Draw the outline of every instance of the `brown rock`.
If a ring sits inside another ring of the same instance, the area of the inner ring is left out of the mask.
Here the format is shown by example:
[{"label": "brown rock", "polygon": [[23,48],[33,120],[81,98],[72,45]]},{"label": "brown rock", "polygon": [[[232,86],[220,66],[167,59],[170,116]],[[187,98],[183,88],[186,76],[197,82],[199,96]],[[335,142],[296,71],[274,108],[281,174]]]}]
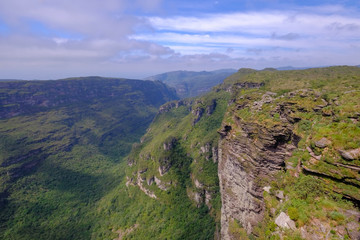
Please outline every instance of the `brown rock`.
[{"label": "brown rock", "polygon": [[227,240],[232,239],[228,232],[230,219],[235,219],[239,221],[248,233],[252,232],[254,227],[263,220],[265,209],[265,205],[263,199],[264,185],[259,184],[261,179],[272,179],[275,174],[284,167],[286,158],[290,156],[294,148],[293,141],[290,141],[293,137],[291,125],[276,125],[270,128],[264,127],[255,123],[248,123],[242,122],[240,118],[229,131],[234,132],[234,134],[223,134],[219,144],[219,153],[218,172],[220,183],[221,198],[222,202],[221,215],[221,238]]}]

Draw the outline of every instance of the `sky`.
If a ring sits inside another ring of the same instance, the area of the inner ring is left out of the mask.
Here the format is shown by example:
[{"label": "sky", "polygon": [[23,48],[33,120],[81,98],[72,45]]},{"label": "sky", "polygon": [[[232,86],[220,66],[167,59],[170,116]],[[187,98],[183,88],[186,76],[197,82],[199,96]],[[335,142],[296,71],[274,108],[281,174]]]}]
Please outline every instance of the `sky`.
[{"label": "sky", "polygon": [[0,79],[55,79],[82,76],[92,76],[142,78],[165,72],[178,70],[207,71],[225,68],[238,68],[247,67],[258,69],[287,66],[302,67],[311,67],[337,65],[360,65],[360,0],[340,0],[336,1],[308,0],[223,0],[99,0],[0,0]]}]

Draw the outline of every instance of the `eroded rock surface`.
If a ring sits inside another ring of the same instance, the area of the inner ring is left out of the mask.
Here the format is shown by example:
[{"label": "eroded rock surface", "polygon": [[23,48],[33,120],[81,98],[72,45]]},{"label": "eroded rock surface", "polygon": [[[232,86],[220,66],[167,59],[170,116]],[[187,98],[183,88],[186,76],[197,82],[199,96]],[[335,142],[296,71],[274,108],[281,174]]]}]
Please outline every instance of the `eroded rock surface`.
[{"label": "eroded rock surface", "polygon": [[219,163],[218,172],[222,199],[221,220],[221,235],[224,240],[231,239],[228,232],[229,222],[235,219],[241,223],[248,233],[251,233],[255,225],[262,220],[265,208],[263,198],[263,187],[260,183],[265,179],[271,179],[276,172],[284,167],[284,162],[285,158],[290,156],[295,147],[291,142],[294,136],[291,128],[292,124],[276,125],[271,128],[266,128],[254,123],[245,123],[238,119],[237,123],[231,127],[227,126],[221,131],[222,139],[220,140]]},{"label": "eroded rock surface", "polygon": [[290,219],[290,217],[286,214],[287,213],[281,212],[279,216],[275,219],[275,224],[282,228],[289,228],[293,230],[296,229],[296,226],[294,221]]}]

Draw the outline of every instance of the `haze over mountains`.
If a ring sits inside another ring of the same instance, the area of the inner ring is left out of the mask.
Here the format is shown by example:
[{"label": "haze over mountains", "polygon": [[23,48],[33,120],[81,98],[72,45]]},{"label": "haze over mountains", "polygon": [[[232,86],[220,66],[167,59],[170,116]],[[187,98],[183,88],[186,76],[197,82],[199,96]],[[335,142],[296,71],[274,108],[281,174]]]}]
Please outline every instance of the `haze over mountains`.
[{"label": "haze over mountains", "polygon": [[205,71],[198,72],[192,71],[176,71],[164,73],[157,75],[145,78],[145,79],[150,80],[157,80],[161,81],[170,86],[176,89],[178,96],[182,98],[198,96],[210,91],[212,87],[221,83],[227,77],[236,72],[236,69],[223,69],[209,72]]}]

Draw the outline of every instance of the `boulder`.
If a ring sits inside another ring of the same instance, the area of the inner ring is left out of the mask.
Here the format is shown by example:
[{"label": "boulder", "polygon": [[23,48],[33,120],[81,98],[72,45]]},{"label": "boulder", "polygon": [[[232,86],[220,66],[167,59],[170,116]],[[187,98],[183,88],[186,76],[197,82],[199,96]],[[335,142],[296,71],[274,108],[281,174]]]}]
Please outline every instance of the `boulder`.
[{"label": "boulder", "polygon": [[324,148],[328,146],[332,143],[331,141],[324,137],[318,141],[315,141],[315,146],[319,148]]},{"label": "boulder", "polygon": [[276,197],[281,200],[284,199],[284,192],[280,190],[276,192]]},{"label": "boulder", "polygon": [[263,190],[269,193],[270,193],[271,186],[266,186],[262,188],[264,189]]},{"label": "boulder", "polygon": [[204,185],[196,179],[194,181],[196,188],[201,189],[205,186]]},{"label": "boulder", "polygon": [[147,181],[147,183],[149,186],[152,185],[153,181],[154,183],[154,176],[150,177]]},{"label": "boulder", "polygon": [[296,229],[296,226],[294,221],[290,219],[290,218],[286,213],[282,212],[281,212],[279,216],[275,219],[275,224],[280,227],[283,228],[288,228],[294,230]]},{"label": "boulder", "polygon": [[356,148],[358,149],[348,150],[339,150],[340,155],[345,159],[348,160],[352,160],[359,159],[360,157],[360,148]]}]

